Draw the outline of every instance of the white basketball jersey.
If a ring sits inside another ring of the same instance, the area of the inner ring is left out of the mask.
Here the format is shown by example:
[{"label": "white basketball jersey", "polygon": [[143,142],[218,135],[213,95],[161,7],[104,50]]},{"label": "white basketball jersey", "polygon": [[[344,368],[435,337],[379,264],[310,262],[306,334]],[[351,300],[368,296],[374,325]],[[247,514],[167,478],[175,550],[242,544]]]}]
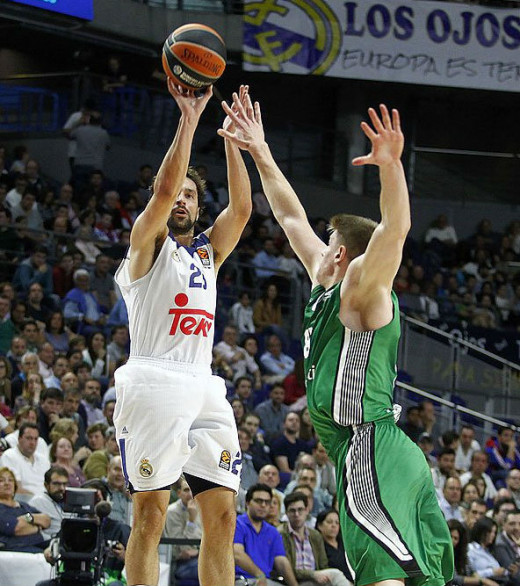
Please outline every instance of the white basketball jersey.
[{"label": "white basketball jersey", "polygon": [[130,339],[130,356],[162,359],[208,366],[211,364],[214,332],[214,316],[216,305],[216,280],[214,264],[213,249],[206,234],[201,234],[193,240],[192,247],[179,245],[171,235],[166,238],[158,256],[149,272],[141,278],[131,283],[128,269],[131,247],[116,273],[115,279],[120,287],[128,310]]}]

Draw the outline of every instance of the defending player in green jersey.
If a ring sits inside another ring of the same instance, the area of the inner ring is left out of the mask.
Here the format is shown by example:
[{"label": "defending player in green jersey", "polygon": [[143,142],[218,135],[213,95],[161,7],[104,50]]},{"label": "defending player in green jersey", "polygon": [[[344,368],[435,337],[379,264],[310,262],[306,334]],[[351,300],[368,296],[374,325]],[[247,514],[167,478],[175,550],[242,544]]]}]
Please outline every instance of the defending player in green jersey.
[{"label": "defending player in green jersey", "polygon": [[234,113],[225,102],[222,107],[235,123],[235,132],[218,132],[251,154],[259,171],[264,191],[275,216],[310,276],[313,288],[304,315],[303,342],[308,406],[314,426],[337,469],[340,517],[347,560],[357,586],[369,585],[400,586],[406,581],[414,586],[443,586],[453,578],[453,551],[448,528],[437,502],[429,468],[421,451],[396,425],[392,401],[400,330],[398,306],[392,285],[401,261],[403,245],[410,227],[409,197],[401,159],[404,143],[398,112],[381,105],[379,116],[373,108],[368,111],[372,126],[362,121],[361,128],[372,144],[371,154],[354,159],[353,165],[373,164],[379,167],[381,186],[380,203],[381,219],[379,223],[362,217],[340,214],[331,218],[329,245],[324,244],[313,231],[297,196],[275,162],[265,140],[259,104],[247,99],[244,106],[234,94]]}]

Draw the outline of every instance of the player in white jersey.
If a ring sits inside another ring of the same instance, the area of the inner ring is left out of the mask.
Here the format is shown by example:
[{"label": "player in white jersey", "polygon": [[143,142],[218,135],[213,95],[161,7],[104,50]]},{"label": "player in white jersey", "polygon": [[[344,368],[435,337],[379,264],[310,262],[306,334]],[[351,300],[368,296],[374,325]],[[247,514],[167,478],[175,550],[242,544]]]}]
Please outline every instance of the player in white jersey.
[{"label": "player in white jersey", "polygon": [[[176,135],[161,165],[153,185],[151,199],[133,226],[128,253],[115,275],[128,308],[131,340],[130,358],[127,364],[116,371],[117,402],[114,417],[125,475],[133,496],[133,526],[127,549],[126,566],[129,585],[158,584],[158,545],[164,526],[171,485],[184,473],[200,509],[203,533],[199,559],[199,578],[201,586],[231,586],[234,582],[234,563],[232,546],[235,524],[234,495],[239,486],[241,458],[236,428],[222,379],[211,375],[211,368],[216,290],[216,272],[235,246],[251,214],[251,189],[245,165],[237,147],[225,140],[230,199],[228,207],[222,211],[211,228],[194,239],[194,224],[199,216],[205,184],[188,164],[195,129],[212,92],[211,86],[202,97],[177,87],[169,80],[168,89],[180,108],[181,115]],[[240,95],[243,100],[248,89],[241,86]],[[228,127],[231,122],[228,117],[223,126]]]}]

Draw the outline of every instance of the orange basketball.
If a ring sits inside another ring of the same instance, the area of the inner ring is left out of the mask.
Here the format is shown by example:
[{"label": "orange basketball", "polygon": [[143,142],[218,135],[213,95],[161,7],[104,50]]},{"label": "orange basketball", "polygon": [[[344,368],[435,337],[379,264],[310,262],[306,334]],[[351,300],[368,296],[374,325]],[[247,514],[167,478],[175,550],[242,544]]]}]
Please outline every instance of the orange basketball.
[{"label": "orange basketball", "polygon": [[203,88],[217,81],[223,73],[226,66],[226,48],[223,40],[219,34],[208,26],[194,23],[181,26],[172,32],[166,40],[163,47],[162,62],[165,73],[177,83],[188,89],[194,90]]}]

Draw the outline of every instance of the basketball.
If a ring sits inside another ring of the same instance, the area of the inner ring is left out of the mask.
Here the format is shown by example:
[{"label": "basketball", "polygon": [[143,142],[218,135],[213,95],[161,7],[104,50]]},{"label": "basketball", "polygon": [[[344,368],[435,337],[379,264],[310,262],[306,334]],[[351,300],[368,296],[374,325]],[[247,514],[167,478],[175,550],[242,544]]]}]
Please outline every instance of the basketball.
[{"label": "basketball", "polygon": [[188,89],[193,90],[201,89],[216,82],[222,74],[226,66],[226,48],[223,40],[217,32],[208,26],[194,23],[184,25],[174,30],[167,38],[163,47],[162,62],[165,73],[176,83]]}]

